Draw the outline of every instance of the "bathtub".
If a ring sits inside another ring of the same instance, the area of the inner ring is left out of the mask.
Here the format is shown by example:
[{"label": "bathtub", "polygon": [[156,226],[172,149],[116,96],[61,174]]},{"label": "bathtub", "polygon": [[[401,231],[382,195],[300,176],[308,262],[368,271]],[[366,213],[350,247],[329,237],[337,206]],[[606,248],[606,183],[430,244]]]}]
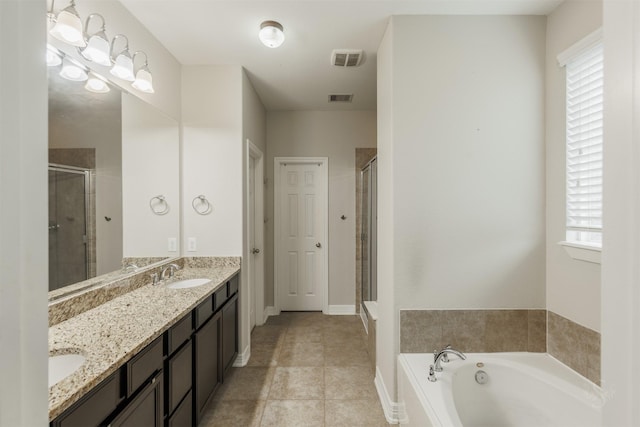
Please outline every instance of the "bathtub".
[{"label": "bathtub", "polygon": [[[437,382],[428,381],[429,365],[433,363],[433,354],[401,354],[398,358],[398,389],[401,425],[427,427],[451,426],[482,427],[514,426],[533,427],[553,426],[564,427],[574,426],[579,427],[600,426],[602,421],[601,413],[604,401],[599,388],[550,356],[543,353],[475,353],[466,355],[468,360],[462,361],[451,355],[449,363],[443,363],[443,372],[436,373]],[[484,371],[485,375],[478,373],[481,384],[476,381],[477,371]]]}]

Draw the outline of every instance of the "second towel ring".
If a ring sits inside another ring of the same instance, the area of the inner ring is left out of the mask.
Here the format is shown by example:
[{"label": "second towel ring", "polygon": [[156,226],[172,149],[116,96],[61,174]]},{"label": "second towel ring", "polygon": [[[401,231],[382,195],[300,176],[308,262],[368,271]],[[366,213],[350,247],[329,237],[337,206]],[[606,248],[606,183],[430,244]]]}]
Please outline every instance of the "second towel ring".
[{"label": "second towel ring", "polygon": [[201,215],[205,215],[209,214],[212,210],[212,206],[210,202],[206,198],[204,195],[199,195],[192,200],[192,207],[197,213]]},{"label": "second towel ring", "polygon": [[[154,214],[159,215],[164,215],[168,213],[170,209],[168,203],[163,195],[159,195],[151,198],[149,204],[151,209]],[[154,200],[158,201],[154,203]]]}]

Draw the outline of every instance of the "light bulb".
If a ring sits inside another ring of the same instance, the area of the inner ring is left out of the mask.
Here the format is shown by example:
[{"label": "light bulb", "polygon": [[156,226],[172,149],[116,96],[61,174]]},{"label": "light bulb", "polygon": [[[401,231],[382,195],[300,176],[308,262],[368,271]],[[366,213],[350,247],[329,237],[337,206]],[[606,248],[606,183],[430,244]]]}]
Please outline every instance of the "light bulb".
[{"label": "light bulb", "polygon": [[86,71],[80,66],[76,64],[65,58],[62,68],[59,75],[68,80],[75,81],[83,81],[87,80],[88,76]]},{"label": "light bulb", "polygon": [[114,65],[110,71],[113,75],[121,79],[134,82],[135,78],[133,68],[134,68],[132,59],[128,51],[124,51],[116,57]]},{"label": "light bulb", "polygon": [[54,37],[64,42],[73,46],[82,47],[87,46],[83,36],[82,23],[80,18],[73,6],[69,6],[60,12],[57,16],[55,26],[50,30],[50,34]]},{"label": "light bulb", "polygon": [[46,54],[46,60],[47,66],[51,66],[50,67],[59,65],[63,62],[62,61],[61,57],[56,53],[49,49],[47,49]]},{"label": "light bulb", "polygon": [[152,75],[145,66],[139,70],[136,74],[135,80],[132,84],[133,87],[143,92],[148,93],[154,93],[152,81]]},{"label": "light bulb", "polygon": [[106,66],[110,66],[111,62],[109,52],[110,45],[103,31],[90,37],[86,48],[82,50],[81,54],[85,58],[100,65]]},{"label": "light bulb", "polygon": [[85,89],[91,92],[98,93],[109,93],[110,89],[107,83],[102,79],[93,74],[89,76],[89,77],[85,86]]}]

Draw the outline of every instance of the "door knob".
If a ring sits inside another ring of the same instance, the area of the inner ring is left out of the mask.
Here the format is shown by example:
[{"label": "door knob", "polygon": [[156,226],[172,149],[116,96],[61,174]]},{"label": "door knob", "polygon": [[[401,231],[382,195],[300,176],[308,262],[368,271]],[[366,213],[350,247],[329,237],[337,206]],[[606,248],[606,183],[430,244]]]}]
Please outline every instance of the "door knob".
[{"label": "door knob", "polygon": [[258,254],[260,253],[260,249],[256,248],[253,248],[251,252],[253,254]]},{"label": "door knob", "polygon": [[317,242],[315,246],[318,248],[322,248],[320,247],[322,246],[320,242]]}]

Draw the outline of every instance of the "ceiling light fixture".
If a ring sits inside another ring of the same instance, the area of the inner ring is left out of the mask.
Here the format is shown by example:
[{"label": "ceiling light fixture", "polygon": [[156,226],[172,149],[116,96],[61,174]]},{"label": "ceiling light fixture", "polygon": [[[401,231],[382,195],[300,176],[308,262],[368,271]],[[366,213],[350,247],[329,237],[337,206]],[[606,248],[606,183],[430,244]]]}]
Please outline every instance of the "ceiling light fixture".
[{"label": "ceiling light fixture", "polygon": [[148,59],[146,53],[140,51],[136,51],[133,56],[133,62],[135,63],[136,56],[140,54],[145,56],[144,65],[140,67],[136,73],[134,82],[132,84],[133,87],[143,92],[148,93],[154,93],[153,85],[152,80],[152,76],[148,68]]},{"label": "ceiling light fixture", "polygon": [[[86,46],[83,33],[81,19],[75,8],[75,0],[71,0],[69,6],[58,13],[58,15],[54,18],[55,24],[49,33],[54,37],[70,45],[80,47]],[[53,1],[50,15],[53,15]]]},{"label": "ceiling light fixture", "polygon": [[[105,19],[99,14],[92,14],[87,17],[85,24],[84,33],[86,37],[87,46],[83,49],[80,52],[84,58],[100,65],[107,66],[111,66],[110,51],[110,44],[105,32]],[[91,19],[96,17],[100,18],[102,24],[100,30],[90,35],[88,29]]]},{"label": "ceiling light fixture", "polygon": [[108,93],[110,90],[109,86],[104,78],[94,73],[90,73],[86,84],[85,85],[85,89],[91,92],[96,93]]},{"label": "ceiling light fixture", "polygon": [[60,72],[60,76],[68,80],[75,81],[83,81],[87,80],[88,76],[87,72],[82,65],[71,59],[65,57],[62,62],[62,68]]},{"label": "ceiling light fixture", "polygon": [[260,28],[259,34],[259,38],[264,45],[270,48],[277,48],[284,42],[285,38],[283,31],[283,26],[278,22],[269,20],[261,23]]},{"label": "ceiling light fixture", "polygon": [[[113,37],[111,45],[111,59],[114,65],[110,70],[111,74],[121,79],[133,82],[135,80],[133,60],[129,52],[128,40],[126,36],[119,34]],[[124,39],[126,44],[124,48],[118,55],[114,56],[114,48],[116,41],[121,38]]]}]

